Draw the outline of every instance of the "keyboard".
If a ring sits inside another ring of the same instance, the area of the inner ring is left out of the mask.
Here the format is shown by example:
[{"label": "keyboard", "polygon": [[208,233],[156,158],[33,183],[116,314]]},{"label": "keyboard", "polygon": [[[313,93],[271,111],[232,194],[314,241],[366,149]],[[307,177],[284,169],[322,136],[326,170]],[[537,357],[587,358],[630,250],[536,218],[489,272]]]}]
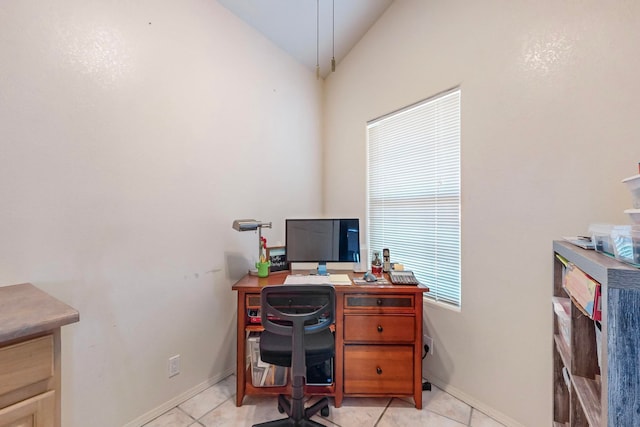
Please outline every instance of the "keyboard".
[{"label": "keyboard", "polygon": [[389,277],[392,284],[397,285],[420,285],[417,279],[411,271],[403,270],[405,271],[389,271]]}]

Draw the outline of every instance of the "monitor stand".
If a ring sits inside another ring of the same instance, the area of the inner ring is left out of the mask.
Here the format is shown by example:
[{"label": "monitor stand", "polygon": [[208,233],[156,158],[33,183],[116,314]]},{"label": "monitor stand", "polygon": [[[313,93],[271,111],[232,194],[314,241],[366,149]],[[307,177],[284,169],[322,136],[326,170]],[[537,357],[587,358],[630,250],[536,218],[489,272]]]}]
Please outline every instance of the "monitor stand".
[{"label": "monitor stand", "polygon": [[319,262],[318,265],[317,270],[317,274],[322,276],[326,276],[328,275],[326,266],[326,262]]}]

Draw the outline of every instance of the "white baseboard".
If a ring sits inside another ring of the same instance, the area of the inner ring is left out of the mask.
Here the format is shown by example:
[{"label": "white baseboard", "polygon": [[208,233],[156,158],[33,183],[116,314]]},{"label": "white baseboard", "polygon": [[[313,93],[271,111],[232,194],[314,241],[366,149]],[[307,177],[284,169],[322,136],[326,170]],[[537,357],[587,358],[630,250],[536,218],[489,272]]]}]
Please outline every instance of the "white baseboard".
[{"label": "white baseboard", "polygon": [[215,376],[210,378],[157,407],[148,412],[125,424],[123,427],[140,427],[187,400],[227,377],[235,372],[235,368],[231,368]]},{"label": "white baseboard", "polygon": [[429,377],[428,381],[442,390],[453,396],[476,409],[492,418],[508,427],[527,427],[517,421],[498,411],[464,392],[435,378]]}]

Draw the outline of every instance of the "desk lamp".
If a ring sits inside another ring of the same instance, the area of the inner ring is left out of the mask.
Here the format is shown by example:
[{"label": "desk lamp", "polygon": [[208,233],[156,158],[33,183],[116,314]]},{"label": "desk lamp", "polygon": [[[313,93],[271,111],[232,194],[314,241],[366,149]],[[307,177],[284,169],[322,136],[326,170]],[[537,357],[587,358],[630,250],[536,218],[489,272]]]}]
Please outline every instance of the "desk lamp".
[{"label": "desk lamp", "polygon": [[272,228],[272,222],[264,222],[253,219],[239,219],[233,221],[232,228],[236,230],[241,232],[246,231],[251,231],[258,230],[258,260],[259,262],[262,251],[262,237],[261,232],[262,228]]}]

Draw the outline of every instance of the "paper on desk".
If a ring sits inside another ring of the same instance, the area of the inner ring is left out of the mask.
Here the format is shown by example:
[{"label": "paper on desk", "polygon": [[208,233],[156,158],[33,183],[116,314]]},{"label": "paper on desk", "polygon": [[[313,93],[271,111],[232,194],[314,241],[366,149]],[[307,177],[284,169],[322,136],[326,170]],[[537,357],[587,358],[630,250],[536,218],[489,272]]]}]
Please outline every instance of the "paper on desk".
[{"label": "paper on desk", "polygon": [[284,284],[302,285],[307,284],[331,284],[329,276],[313,275],[288,275],[285,280]]},{"label": "paper on desk", "polygon": [[350,279],[348,274],[330,274],[329,277],[330,283],[334,285],[351,285],[351,279]]},{"label": "paper on desk", "polygon": [[347,274],[330,274],[329,276],[315,275],[288,275],[285,280],[283,284],[292,284],[296,285],[305,284],[321,284],[344,285],[351,285],[351,281]]}]

